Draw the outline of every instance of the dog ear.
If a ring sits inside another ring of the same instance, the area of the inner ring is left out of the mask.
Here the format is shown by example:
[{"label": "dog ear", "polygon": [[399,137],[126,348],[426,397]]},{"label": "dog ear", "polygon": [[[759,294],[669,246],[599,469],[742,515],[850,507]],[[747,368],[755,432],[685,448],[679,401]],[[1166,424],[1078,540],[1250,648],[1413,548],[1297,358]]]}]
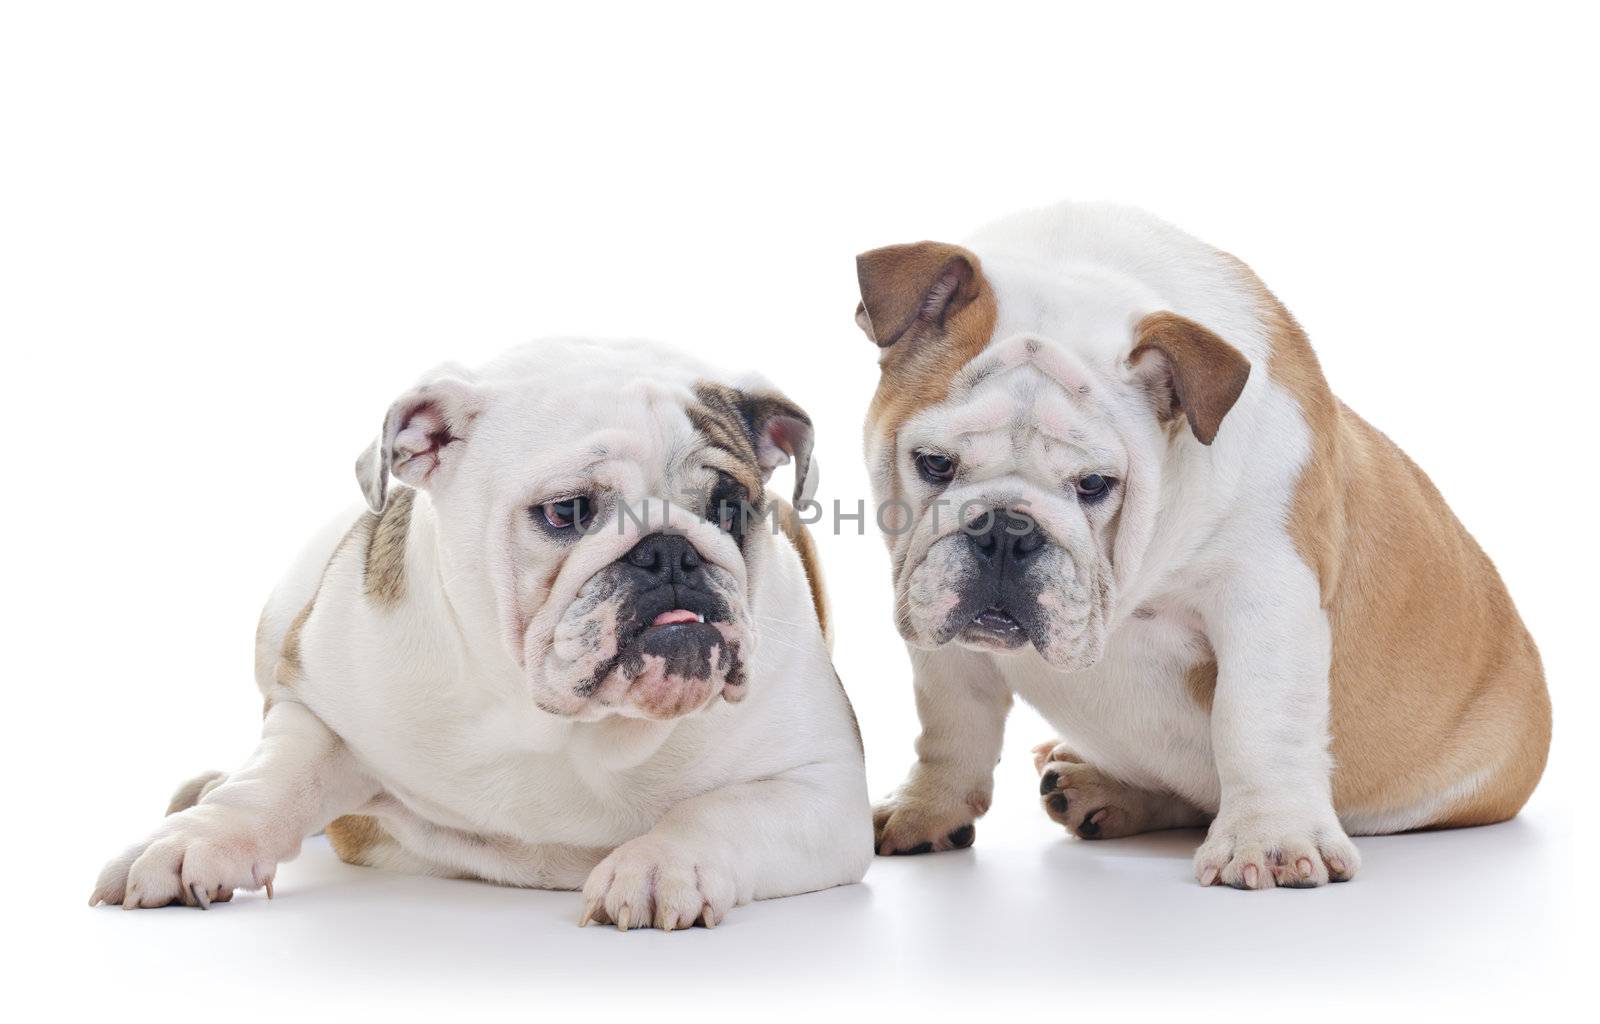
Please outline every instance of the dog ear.
[{"label": "dog ear", "polygon": [[1212,444],[1224,418],[1242,393],[1252,368],[1247,358],[1215,333],[1193,321],[1165,310],[1145,316],[1134,327],[1134,345],[1127,359],[1137,382],[1148,392],[1163,423],[1184,414],[1195,437],[1204,445]]},{"label": "dog ear", "polygon": [[435,378],[410,390],[393,403],[386,414],[379,437],[356,461],[356,476],[370,509],[381,513],[386,505],[390,473],[411,486],[428,487],[436,483],[457,457],[472,424],[482,409],[483,394],[473,385],[455,376]]},{"label": "dog ear", "polygon": [[979,277],[976,257],[966,249],[952,244],[925,241],[874,249],[857,256],[857,270],[861,299],[856,311],[856,324],[881,348],[887,348],[928,330],[941,330],[947,320],[979,295]]},{"label": "dog ear", "polygon": [[795,464],[793,501],[797,505],[813,496],[817,474],[813,453],[814,433],[810,417],[805,411],[781,393],[769,389],[743,393],[738,405],[749,431],[764,481],[769,480],[774,469],[792,460]]}]

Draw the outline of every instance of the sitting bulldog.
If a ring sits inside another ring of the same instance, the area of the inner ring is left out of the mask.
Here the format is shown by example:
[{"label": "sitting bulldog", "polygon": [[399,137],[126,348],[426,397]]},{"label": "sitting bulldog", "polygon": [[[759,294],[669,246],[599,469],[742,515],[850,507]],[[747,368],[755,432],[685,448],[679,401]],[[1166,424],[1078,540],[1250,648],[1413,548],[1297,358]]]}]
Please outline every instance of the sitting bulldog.
[{"label": "sitting bulldog", "polygon": [[257,682],[266,700],[262,742],[239,770],[200,776],[179,790],[160,828],[104,867],[90,904],[211,906],[241,889],[271,889],[275,871],[320,830],[350,864],[584,893],[580,922],[670,929],[717,924],[734,905],[859,881],[873,853],[861,748],[851,709],[831,663],[815,552],[787,502],[763,490],[775,466],[794,461],[797,498],[807,483],[813,430],[805,412],[763,384],[727,384],[680,355],[650,344],[565,340],[520,347],[477,373],[446,367],[396,400],[356,471],[370,510],[349,513],[309,546],[267,603],[257,637]]},{"label": "sitting bulldog", "polygon": [[875,813],[881,853],[939,851],[970,844],[992,794],[992,776],[1013,694],[1034,705],[1059,733],[1038,750],[1043,809],[1079,837],[1097,840],[1174,827],[1208,827],[1193,861],[1197,881],[1245,889],[1306,888],[1354,877],[1361,859],[1349,835],[1492,823],[1515,815],[1540,779],[1550,739],[1551,712],[1538,653],[1494,567],[1422,472],[1400,449],[1333,396],[1303,330],[1246,265],[1135,209],[1067,204],[1008,217],[963,246],[927,242],[881,248],[860,256],[858,324],[879,347],[880,384],[868,416],[867,455],[880,507],[900,510],[889,531],[899,631],[910,648],[922,734],[909,778]]}]

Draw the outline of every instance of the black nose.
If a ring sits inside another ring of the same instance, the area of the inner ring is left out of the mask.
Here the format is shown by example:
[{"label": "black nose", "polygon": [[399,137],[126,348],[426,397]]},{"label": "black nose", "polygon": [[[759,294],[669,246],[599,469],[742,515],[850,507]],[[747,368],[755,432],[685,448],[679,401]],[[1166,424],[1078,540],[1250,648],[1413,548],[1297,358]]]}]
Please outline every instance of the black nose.
[{"label": "black nose", "polygon": [[653,576],[661,583],[696,583],[700,581],[701,563],[699,555],[685,537],[674,534],[656,533],[641,539],[624,557],[625,562]]},{"label": "black nose", "polygon": [[1045,547],[1046,536],[1036,521],[1004,510],[994,509],[969,523],[965,529],[980,562],[997,571],[1004,571],[1008,568],[1021,568]]}]

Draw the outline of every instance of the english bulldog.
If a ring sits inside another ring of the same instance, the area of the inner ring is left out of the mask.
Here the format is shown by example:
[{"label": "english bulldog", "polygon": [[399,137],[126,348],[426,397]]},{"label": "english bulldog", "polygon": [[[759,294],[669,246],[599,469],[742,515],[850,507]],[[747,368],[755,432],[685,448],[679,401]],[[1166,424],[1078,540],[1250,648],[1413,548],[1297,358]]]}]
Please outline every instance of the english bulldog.
[{"label": "english bulldog", "polygon": [[1391,441],[1334,398],[1302,329],[1245,264],[1136,209],[1070,204],[1013,215],[961,245],[925,242],[876,249],[858,257],[858,325],[879,348],[880,381],[866,421],[866,454],[892,557],[897,627],[909,646],[921,732],[909,777],[874,813],[878,853],[915,853],[968,845],[992,795],[992,776],[1013,694],[1035,706],[1061,736],[1036,749],[1044,810],[1079,838],[1102,839],[1161,829],[1208,826],[1192,863],[1198,882],[1243,888],[1310,887],[1355,876],[1361,857],[1348,836],[1499,822],[1520,810],[1544,769],[1551,714],[1538,653],[1494,568],[1423,473]]},{"label": "english bulldog", "polygon": [[367,507],[342,517],[312,543],[269,599],[259,625],[255,676],[266,701],[262,743],[239,770],[201,776],[178,790],[162,825],[104,867],[90,904],[211,906],[240,890],[271,889],[276,869],[321,829],[347,863],[584,893],[580,922],[669,929],[716,925],[735,905],[859,881],[873,853],[860,738],[824,638],[825,610],[814,548],[787,502],[764,489],[775,467],[793,460],[797,495],[808,485],[813,432],[807,413],[759,380],[728,380],[654,344],[559,340],[516,349],[475,373],[449,366],[431,374],[389,406],[378,439],[356,464]]}]

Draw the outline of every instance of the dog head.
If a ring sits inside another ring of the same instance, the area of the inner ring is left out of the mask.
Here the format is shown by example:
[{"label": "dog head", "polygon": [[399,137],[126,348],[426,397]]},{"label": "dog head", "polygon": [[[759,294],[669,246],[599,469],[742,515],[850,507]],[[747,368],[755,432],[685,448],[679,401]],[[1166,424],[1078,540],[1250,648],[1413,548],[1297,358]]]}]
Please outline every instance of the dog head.
[{"label": "dog head", "polygon": [[389,474],[428,493],[440,549],[440,577],[450,605],[436,611],[465,621],[493,623],[538,705],[550,713],[588,721],[612,715],[664,719],[692,713],[720,697],[733,703],[745,696],[753,642],[750,600],[771,549],[764,484],[778,464],[796,462],[796,493],[807,484],[812,438],[810,420],[798,406],[759,382],[725,384],[678,355],[650,345],[555,341],[519,349],[475,374],[454,368],[434,373],[390,406],[379,441],[357,462],[358,479],[373,510],[385,508]]},{"label": "dog head", "polygon": [[880,384],[866,422],[869,467],[892,555],[899,630],[910,643],[929,648],[952,642],[983,651],[1012,651],[1031,644],[1048,663],[1065,671],[1089,667],[1102,655],[1120,584],[1134,574],[1150,546],[1159,508],[1181,497],[1167,492],[1171,465],[1193,445],[1209,446],[1244,387],[1250,368],[1246,357],[1205,326],[1164,309],[1160,298],[1130,279],[1088,268],[1044,273],[1035,263],[996,257],[986,267],[973,250],[925,241],[870,251],[857,259],[861,293],[856,322],[880,348]]}]

